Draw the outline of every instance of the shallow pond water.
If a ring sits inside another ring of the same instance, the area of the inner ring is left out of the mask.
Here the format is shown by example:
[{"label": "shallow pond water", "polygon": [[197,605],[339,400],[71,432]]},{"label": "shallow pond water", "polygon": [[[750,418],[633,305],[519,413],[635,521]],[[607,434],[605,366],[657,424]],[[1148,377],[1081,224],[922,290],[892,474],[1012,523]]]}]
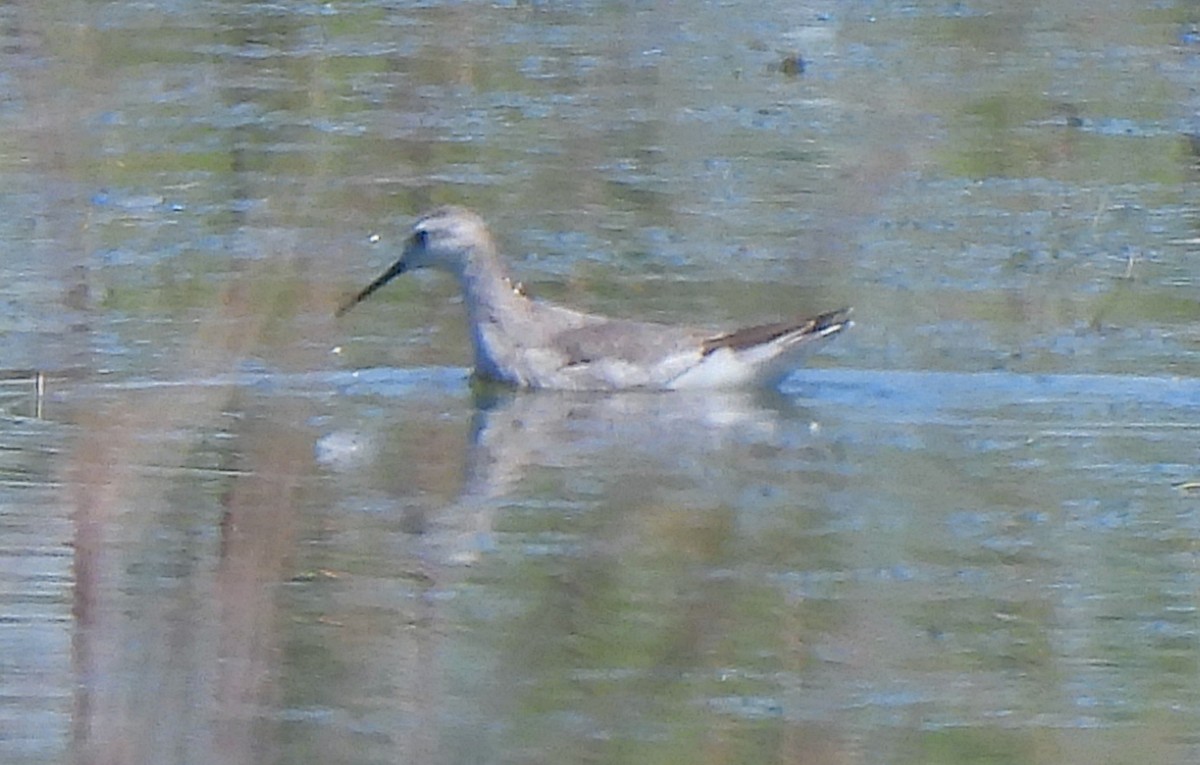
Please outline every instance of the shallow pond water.
[{"label": "shallow pond water", "polygon": [[[725,3],[43,2],[0,6],[0,691],[0,763],[734,762],[1195,762],[1200,755],[1199,356],[1199,15],[1190,3]],[[332,307],[390,263],[413,215],[442,202],[470,205],[491,222],[517,276],[536,295],[615,315],[727,327],[853,304],[857,324],[771,393],[607,396],[520,393],[469,385],[463,305],[448,280],[424,273],[398,282],[337,321]]]}]

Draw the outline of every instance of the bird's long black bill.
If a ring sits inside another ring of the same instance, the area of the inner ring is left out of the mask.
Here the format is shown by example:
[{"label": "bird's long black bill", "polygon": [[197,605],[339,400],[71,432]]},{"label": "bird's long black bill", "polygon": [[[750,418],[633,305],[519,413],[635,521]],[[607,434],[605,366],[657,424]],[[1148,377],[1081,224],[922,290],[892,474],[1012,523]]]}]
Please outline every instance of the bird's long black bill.
[{"label": "bird's long black bill", "polygon": [[354,296],[340,305],[335,312],[336,317],[342,316],[360,302],[368,297],[395,277],[403,273],[406,269],[405,262],[401,259],[392,265],[389,269]]}]

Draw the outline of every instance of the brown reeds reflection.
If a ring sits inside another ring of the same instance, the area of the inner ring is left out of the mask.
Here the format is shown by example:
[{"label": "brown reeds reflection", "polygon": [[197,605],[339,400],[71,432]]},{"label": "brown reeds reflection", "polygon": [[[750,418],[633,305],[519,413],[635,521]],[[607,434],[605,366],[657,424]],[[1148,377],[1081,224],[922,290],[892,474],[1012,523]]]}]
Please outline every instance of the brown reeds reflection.
[{"label": "brown reeds reflection", "polygon": [[[265,268],[229,290],[196,329],[186,352],[170,363],[170,385],[132,389],[97,389],[76,406],[77,437],[63,460],[63,488],[74,522],[73,668],[76,677],[71,746],[75,761],[83,763],[202,761],[234,763],[258,761],[272,734],[261,722],[279,694],[280,615],[277,606],[279,586],[291,577],[289,564],[296,545],[296,496],[303,477],[312,473],[311,435],[301,426],[310,415],[306,402],[293,398],[241,400],[229,374],[251,353],[263,354],[262,335],[291,279],[286,269]],[[288,352],[288,362],[300,364],[299,351]]]}]

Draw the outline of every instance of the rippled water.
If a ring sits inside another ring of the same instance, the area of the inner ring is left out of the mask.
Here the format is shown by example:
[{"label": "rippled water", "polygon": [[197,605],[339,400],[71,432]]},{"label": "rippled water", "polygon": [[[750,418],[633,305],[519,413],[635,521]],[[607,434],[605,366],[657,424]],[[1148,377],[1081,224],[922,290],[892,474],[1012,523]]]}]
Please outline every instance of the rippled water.
[{"label": "rippled water", "polygon": [[[1200,16],[1189,3],[391,3],[45,2],[0,5],[0,693],[0,763],[523,762],[1184,762],[1200,758],[1197,465],[1200,169],[1197,159]],[[616,315],[727,327],[853,304],[857,324],[775,392],[737,395],[560,395],[471,388],[461,303],[448,281],[428,274],[402,280],[339,321],[332,306],[387,265],[414,214],[444,201],[472,206],[492,223],[518,277],[537,295]]]}]

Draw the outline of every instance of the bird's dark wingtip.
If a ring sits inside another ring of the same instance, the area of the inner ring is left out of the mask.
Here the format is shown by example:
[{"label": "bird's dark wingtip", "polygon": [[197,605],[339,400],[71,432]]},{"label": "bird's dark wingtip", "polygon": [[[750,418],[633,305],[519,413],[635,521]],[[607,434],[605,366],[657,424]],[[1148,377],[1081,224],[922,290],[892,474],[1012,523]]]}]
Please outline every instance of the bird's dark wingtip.
[{"label": "bird's dark wingtip", "polygon": [[854,322],[850,318],[853,312],[853,307],[848,306],[824,313],[812,318],[813,326],[813,332],[819,334],[830,334],[853,326]]},{"label": "bird's dark wingtip", "polygon": [[710,338],[702,343],[702,354],[706,356],[719,349],[726,348],[736,351],[771,342],[785,336],[794,336],[796,340],[818,337],[827,337],[853,325],[849,318],[853,308],[846,307],[805,318],[747,327]]}]

